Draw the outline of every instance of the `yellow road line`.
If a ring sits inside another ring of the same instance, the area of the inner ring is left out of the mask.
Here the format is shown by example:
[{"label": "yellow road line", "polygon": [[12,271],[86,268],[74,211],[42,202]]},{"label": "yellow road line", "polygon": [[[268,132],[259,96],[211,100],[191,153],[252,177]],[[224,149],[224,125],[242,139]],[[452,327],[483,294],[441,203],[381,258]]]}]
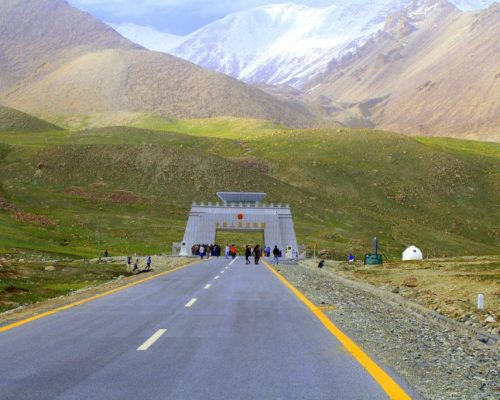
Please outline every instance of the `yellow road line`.
[{"label": "yellow road line", "polygon": [[264,262],[267,268],[279,278],[307,307],[321,322],[331,334],[337,338],[340,342],[367,371],[371,375],[387,394],[391,400],[411,400],[411,398],[389,375],[372,360],[369,357],[360,347],[332,323],[330,319],[324,314],[320,307],[318,307],[290,283],[280,274],[276,271],[266,262]]},{"label": "yellow road line", "polygon": [[100,294],[74,302],[36,315],[13,323],[2,327],[0,327],[0,333],[5,332],[18,327],[39,319],[52,315],[61,311],[67,310],[72,308],[123,290],[162,276],[166,275],[173,272],[199,263],[199,261],[197,261],[183,266],[148,277],[114,289],[109,290]]},{"label": "yellow road line", "polygon": [[333,306],[326,305],[322,305],[317,307],[319,308],[319,309],[323,311],[330,311],[335,309],[335,307]]}]

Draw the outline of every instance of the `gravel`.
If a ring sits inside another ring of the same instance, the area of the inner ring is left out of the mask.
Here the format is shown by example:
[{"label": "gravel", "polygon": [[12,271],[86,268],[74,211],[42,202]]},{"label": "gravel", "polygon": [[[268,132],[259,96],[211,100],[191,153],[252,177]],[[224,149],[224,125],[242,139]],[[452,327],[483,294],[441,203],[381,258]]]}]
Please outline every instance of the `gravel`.
[{"label": "gravel", "polygon": [[408,308],[388,302],[368,290],[346,284],[345,278],[341,279],[335,276],[332,272],[304,265],[280,265],[278,271],[317,305],[334,306],[333,310],[325,309],[325,314],[341,329],[362,347],[364,351],[384,366],[391,368],[407,381],[411,387],[425,399],[440,400],[491,400],[500,400],[500,350],[498,346],[488,346],[477,340],[474,334],[416,313]]}]

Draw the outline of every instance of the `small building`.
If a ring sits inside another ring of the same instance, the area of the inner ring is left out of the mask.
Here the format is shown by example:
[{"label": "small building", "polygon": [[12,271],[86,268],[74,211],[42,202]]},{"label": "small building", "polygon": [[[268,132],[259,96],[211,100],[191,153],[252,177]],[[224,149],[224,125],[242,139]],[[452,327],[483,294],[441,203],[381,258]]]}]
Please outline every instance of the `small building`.
[{"label": "small building", "polygon": [[402,260],[404,261],[408,261],[423,260],[423,255],[420,249],[412,245],[407,248],[402,254]]}]

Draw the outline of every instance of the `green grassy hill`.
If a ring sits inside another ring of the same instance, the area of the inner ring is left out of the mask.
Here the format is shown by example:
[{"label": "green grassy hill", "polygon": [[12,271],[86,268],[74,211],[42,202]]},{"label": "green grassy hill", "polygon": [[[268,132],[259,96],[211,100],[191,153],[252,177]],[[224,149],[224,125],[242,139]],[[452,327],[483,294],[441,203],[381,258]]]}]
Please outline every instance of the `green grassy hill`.
[{"label": "green grassy hill", "polygon": [[39,132],[55,130],[62,130],[57,126],[17,110],[8,107],[0,106],[0,132]]},{"label": "green grassy hill", "polygon": [[289,202],[292,208],[299,242],[310,246],[316,240],[319,248],[327,248],[339,257],[351,250],[360,255],[369,250],[372,236],[380,237],[382,251],[395,257],[409,244],[417,244],[428,256],[480,254],[498,254],[500,233],[497,206],[500,190],[500,144],[437,139],[418,139],[381,131],[337,129],[327,130],[291,130],[261,121],[221,118],[211,120],[167,121],[152,117],[134,121],[131,125],[154,129],[123,127],[93,129],[72,133],[68,131],[25,135],[0,134],[0,141],[10,145],[0,146],[0,192],[5,204],[15,205],[18,215],[0,204],[0,249],[22,248],[80,256],[95,255],[98,235],[112,254],[159,252],[169,251],[172,242],[181,240],[192,201],[217,201],[215,191],[266,191],[270,202]]}]

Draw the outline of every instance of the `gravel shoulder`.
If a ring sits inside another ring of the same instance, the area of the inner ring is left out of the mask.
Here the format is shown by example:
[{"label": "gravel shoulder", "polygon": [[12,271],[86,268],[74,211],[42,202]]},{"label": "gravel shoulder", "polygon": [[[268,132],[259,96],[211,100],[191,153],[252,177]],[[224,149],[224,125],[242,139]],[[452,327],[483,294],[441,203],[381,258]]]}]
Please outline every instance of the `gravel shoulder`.
[{"label": "gravel shoulder", "polygon": [[369,290],[368,285],[366,290],[358,285],[351,285],[331,271],[317,268],[314,264],[306,262],[298,265],[279,265],[277,269],[281,274],[316,304],[324,307],[325,314],[382,366],[397,371],[423,399],[442,400],[496,400],[500,398],[500,349],[498,345],[486,345],[479,341],[474,334],[451,324],[444,323],[416,312],[403,304],[396,305]]}]

